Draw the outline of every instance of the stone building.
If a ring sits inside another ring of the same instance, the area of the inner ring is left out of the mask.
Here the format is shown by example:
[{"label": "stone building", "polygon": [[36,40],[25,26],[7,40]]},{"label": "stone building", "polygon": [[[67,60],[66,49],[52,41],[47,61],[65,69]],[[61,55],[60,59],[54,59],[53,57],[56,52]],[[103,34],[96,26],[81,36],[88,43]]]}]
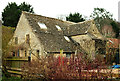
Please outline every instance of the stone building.
[{"label": "stone building", "polygon": [[104,25],[102,28],[102,34],[107,38],[113,38],[117,35],[116,34],[113,29],[111,25]]},{"label": "stone building", "polygon": [[19,20],[18,24],[13,37],[8,44],[14,47],[11,54],[12,56],[25,57],[29,57],[27,56],[34,58],[45,57],[46,55],[59,54],[60,54],[60,50],[63,50],[63,52],[66,56],[70,56],[72,54],[78,54],[82,52],[82,53],[87,54],[91,57],[94,57],[94,54],[101,49],[104,48],[105,44],[105,39],[98,30],[96,26],[95,25],[93,20],[86,21],[78,23],[68,22],[70,21],[64,21],[57,19],[43,16],[29,13],[23,11]]}]

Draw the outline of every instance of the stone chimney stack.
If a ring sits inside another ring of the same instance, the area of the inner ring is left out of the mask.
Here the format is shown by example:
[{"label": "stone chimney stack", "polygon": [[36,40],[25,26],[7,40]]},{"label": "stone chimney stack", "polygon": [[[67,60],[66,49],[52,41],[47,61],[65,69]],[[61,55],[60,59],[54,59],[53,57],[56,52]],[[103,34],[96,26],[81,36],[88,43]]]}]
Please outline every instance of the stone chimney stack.
[{"label": "stone chimney stack", "polygon": [[120,0],[118,3],[118,22],[120,22]]}]

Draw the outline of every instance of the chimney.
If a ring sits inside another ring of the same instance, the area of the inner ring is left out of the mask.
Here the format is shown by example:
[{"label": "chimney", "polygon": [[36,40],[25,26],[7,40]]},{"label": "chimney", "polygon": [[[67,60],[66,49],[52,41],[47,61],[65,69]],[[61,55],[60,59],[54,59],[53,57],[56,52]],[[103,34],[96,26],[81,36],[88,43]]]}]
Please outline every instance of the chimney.
[{"label": "chimney", "polygon": [[120,0],[118,3],[118,22],[120,22]]}]

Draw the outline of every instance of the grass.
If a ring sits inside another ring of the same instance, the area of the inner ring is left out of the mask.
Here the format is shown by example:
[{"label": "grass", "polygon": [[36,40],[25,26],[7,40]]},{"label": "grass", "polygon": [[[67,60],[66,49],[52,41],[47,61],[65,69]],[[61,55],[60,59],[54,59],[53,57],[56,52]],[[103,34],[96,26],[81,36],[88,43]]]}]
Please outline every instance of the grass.
[{"label": "grass", "polygon": [[2,80],[0,81],[22,81],[22,79],[18,77],[12,77],[14,76],[6,77],[3,73]]}]

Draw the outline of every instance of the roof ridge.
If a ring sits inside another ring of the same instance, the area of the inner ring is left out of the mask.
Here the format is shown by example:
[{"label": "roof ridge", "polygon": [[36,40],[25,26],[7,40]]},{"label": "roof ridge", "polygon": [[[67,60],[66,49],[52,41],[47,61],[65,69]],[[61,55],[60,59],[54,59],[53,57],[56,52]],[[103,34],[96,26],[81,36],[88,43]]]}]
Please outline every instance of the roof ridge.
[{"label": "roof ridge", "polygon": [[94,23],[94,19],[92,19],[90,20],[85,21],[81,22],[77,22],[80,23],[92,22]]},{"label": "roof ridge", "polygon": [[88,22],[95,23],[95,21],[93,20],[89,20],[85,21],[72,24],[73,25],[81,24],[88,23]]},{"label": "roof ridge", "polygon": [[25,12],[27,11],[22,11],[22,14],[29,14],[35,16],[39,16],[50,19],[59,21],[68,23],[75,24],[74,22],[66,21],[65,21],[55,18],[44,16],[33,13]]}]

